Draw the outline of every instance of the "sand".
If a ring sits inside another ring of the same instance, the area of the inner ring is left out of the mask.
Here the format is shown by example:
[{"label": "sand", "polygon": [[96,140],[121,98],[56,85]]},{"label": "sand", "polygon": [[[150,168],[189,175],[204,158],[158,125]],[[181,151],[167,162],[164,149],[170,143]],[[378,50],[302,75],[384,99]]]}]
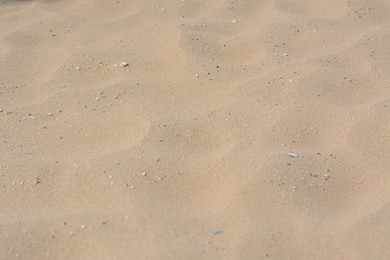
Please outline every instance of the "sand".
[{"label": "sand", "polygon": [[22,1],[0,0],[0,259],[390,259],[390,2],[386,0],[272,0],[267,1],[207,0],[100,0]]}]

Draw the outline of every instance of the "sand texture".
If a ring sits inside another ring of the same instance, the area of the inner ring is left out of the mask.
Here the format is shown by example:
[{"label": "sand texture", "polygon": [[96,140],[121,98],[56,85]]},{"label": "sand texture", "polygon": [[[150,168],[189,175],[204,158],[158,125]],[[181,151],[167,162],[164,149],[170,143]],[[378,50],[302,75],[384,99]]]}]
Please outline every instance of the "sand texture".
[{"label": "sand texture", "polygon": [[390,259],[390,1],[385,0],[98,0],[0,0],[0,259],[291,259]]}]

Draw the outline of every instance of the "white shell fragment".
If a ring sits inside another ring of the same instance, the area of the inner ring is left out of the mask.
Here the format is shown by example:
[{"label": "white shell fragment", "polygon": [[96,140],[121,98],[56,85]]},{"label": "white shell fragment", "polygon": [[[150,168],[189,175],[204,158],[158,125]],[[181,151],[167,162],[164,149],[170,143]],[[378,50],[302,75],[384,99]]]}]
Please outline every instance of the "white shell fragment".
[{"label": "white shell fragment", "polygon": [[293,158],[299,158],[299,157],[298,153],[291,151],[287,153],[289,154],[288,155]]},{"label": "white shell fragment", "polygon": [[129,64],[128,63],[124,61],[125,62],[121,62],[120,65],[122,67],[127,67]]}]

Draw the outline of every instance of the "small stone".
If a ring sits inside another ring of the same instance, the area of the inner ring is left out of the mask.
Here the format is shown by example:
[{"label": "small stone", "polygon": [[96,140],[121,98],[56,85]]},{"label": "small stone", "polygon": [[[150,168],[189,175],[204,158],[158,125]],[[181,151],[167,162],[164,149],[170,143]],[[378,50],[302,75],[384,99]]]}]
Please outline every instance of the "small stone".
[{"label": "small stone", "polygon": [[81,225],[81,229],[85,229],[86,225]]},{"label": "small stone", "polygon": [[217,235],[219,235],[223,233],[223,231],[221,230],[217,230],[212,233],[216,236]]},{"label": "small stone", "polygon": [[146,172],[142,172],[141,174],[142,176],[146,176],[148,174]]},{"label": "small stone", "polygon": [[34,184],[38,184],[42,182],[41,181],[39,177],[36,177],[34,181],[36,183]]},{"label": "small stone", "polygon": [[2,108],[1,110],[0,108],[0,112],[3,112]]},{"label": "small stone", "polygon": [[53,113],[49,112],[48,115],[49,116],[53,116]]},{"label": "small stone", "polygon": [[237,19],[233,19],[232,22],[233,23],[237,23],[239,21]]},{"label": "small stone", "polygon": [[128,63],[124,61],[125,62],[121,62],[120,65],[122,67],[127,67],[129,64]]},{"label": "small stone", "polygon": [[298,153],[291,151],[287,153],[289,154],[288,155],[293,158],[299,158],[299,157]]}]

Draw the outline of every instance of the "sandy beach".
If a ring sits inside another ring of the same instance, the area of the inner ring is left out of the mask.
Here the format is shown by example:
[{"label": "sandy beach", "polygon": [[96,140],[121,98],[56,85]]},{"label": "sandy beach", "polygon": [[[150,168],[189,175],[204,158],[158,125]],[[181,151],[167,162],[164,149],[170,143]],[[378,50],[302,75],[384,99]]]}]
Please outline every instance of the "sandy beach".
[{"label": "sandy beach", "polygon": [[311,259],[390,259],[390,2],[386,0],[127,0],[0,0],[0,259]]}]

